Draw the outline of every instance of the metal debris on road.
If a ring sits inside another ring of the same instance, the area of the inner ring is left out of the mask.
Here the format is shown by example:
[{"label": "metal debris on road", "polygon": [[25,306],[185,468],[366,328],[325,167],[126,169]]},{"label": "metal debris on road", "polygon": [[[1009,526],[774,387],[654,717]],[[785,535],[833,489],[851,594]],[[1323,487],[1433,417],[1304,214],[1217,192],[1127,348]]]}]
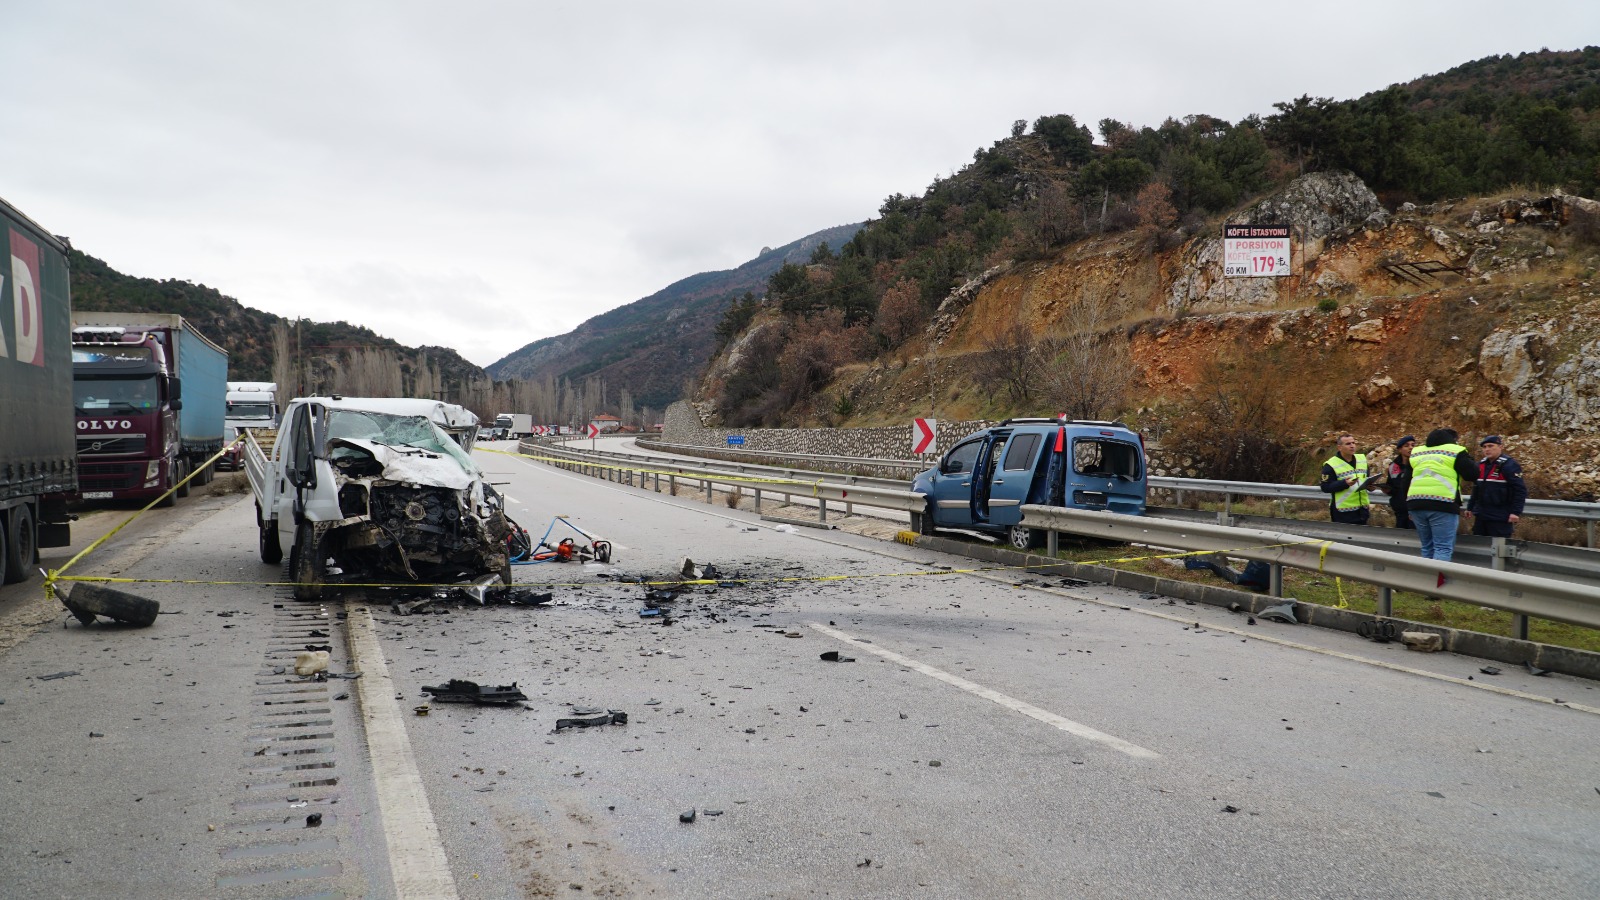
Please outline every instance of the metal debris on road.
[{"label": "metal debris on road", "polygon": [[1485,666],[1480,668],[1481,673],[1489,675],[1497,675],[1501,674],[1501,670],[1499,668],[1492,666]]},{"label": "metal debris on road", "polygon": [[839,651],[831,650],[820,654],[821,661],[836,662],[854,662],[857,660],[853,657],[845,657],[840,655]]},{"label": "metal debris on road", "polygon": [[559,731],[574,728],[586,728],[602,726],[611,724],[622,725],[628,724],[628,714],[622,711],[614,710],[607,710],[598,714],[586,715],[580,714],[575,717],[558,719],[554,730]]},{"label": "metal debris on road", "polygon": [[1550,675],[1550,670],[1542,669],[1535,666],[1530,662],[1525,662],[1524,665],[1530,675],[1543,677]]},{"label": "metal debris on road", "polygon": [[436,702],[450,702],[473,703],[481,705],[508,705],[527,700],[527,696],[519,690],[516,683],[494,687],[482,687],[475,682],[459,679],[451,679],[447,684],[439,686],[424,686],[420,689],[425,693],[430,694]]},{"label": "metal debris on road", "polygon": [[696,809],[691,809],[679,814],[679,821],[683,823],[693,823],[696,819]]},{"label": "metal debris on road", "polygon": [[306,818],[306,827],[311,828],[321,827],[323,817],[322,813],[311,813]]},{"label": "metal debris on road", "polygon": [[56,680],[81,674],[77,671],[64,671],[51,674],[36,676],[36,680],[44,681]]},{"label": "metal debris on road", "polygon": [[1267,608],[1260,611],[1257,616],[1261,618],[1291,624],[1300,624],[1295,614],[1295,605],[1292,601],[1283,604]]}]

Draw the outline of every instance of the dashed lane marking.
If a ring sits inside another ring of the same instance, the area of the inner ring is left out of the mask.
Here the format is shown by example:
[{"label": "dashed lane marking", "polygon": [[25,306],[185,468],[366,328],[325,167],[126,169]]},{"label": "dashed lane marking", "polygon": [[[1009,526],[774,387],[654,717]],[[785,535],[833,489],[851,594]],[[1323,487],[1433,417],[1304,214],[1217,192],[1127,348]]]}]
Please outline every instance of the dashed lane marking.
[{"label": "dashed lane marking", "polygon": [[811,628],[850,645],[858,650],[873,654],[1003,706],[1086,740],[1101,744],[1138,759],[1159,759],[1159,754],[1122,739],[970,681],[937,668],[851,636],[846,633],[819,623],[808,623]]}]

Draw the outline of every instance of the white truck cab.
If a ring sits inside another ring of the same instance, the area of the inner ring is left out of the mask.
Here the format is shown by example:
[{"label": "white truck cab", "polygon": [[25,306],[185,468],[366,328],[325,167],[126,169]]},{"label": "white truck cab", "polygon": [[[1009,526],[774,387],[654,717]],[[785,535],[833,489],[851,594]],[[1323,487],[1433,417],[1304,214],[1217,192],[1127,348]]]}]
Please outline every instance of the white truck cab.
[{"label": "white truck cab", "polygon": [[[497,574],[509,585],[511,578],[507,541],[510,531],[501,498],[468,455],[477,418],[463,409],[434,401],[330,396],[297,399],[288,405],[271,452],[264,451],[252,435],[246,440],[245,467],[256,498],[261,560],[275,565],[289,546],[291,579],[298,599],[316,599],[326,584],[448,583]],[[464,441],[441,428],[441,419],[469,432]]]}]

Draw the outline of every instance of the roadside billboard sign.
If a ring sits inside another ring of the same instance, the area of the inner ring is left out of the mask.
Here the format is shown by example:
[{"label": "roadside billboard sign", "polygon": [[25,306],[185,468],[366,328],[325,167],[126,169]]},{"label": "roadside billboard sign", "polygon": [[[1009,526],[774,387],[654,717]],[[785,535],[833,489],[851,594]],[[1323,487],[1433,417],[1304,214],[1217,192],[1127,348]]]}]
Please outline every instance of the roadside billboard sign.
[{"label": "roadside billboard sign", "polygon": [[1233,225],[1224,225],[1224,277],[1278,277],[1291,275],[1291,226],[1284,224],[1261,224]]}]

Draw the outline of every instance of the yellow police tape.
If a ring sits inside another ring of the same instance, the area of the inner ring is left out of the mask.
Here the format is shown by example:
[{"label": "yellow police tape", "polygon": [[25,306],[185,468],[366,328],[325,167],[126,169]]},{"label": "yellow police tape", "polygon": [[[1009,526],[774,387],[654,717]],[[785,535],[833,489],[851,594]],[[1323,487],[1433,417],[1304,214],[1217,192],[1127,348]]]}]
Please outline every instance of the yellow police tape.
[{"label": "yellow police tape", "polygon": [[[630,585],[653,587],[695,585],[813,583],[885,578],[919,577],[1016,571],[1057,567],[1065,564],[1102,565],[1240,552],[1249,549],[1269,549],[1327,542],[1304,541],[1246,547],[1228,551],[1195,551],[1079,561],[1061,560],[1024,565],[1002,565],[965,568],[945,568],[883,573],[742,578],[691,579],[673,578],[646,581],[516,582],[513,586],[521,588],[600,588]],[[52,581],[94,582],[120,584],[162,584],[295,587],[304,583],[287,581],[235,581],[135,578],[116,576],[70,576],[52,572]],[[441,583],[413,582],[331,582],[319,586],[330,588],[396,588],[412,590],[419,588],[457,588],[468,586],[459,582]]]},{"label": "yellow police tape", "polygon": [[55,584],[59,581],[83,581],[87,580],[104,581],[109,579],[63,575],[66,571],[80,560],[104,544],[129,524],[210,467],[233,447],[246,439],[246,435],[241,433],[236,439],[230,442],[191,473],[105,534],[75,555],[58,569],[51,569],[46,572],[43,586],[47,599],[56,599]]},{"label": "yellow police tape", "polygon": [[[44,582],[46,597],[56,600],[55,585],[62,581],[122,584],[163,584],[295,587],[305,583],[277,581],[235,581],[131,578],[116,576],[74,576],[64,574],[68,569],[107,541],[125,527],[213,464],[235,445],[246,439],[243,434],[210,458],[193,472],[67,561],[58,569],[47,570]],[[935,576],[1049,568],[1076,561],[1056,560],[1052,562],[1018,566],[992,566],[969,568],[946,568],[910,572],[765,578],[676,579],[629,582],[516,582],[515,587],[546,588],[562,587],[575,588],[608,587],[621,584],[656,586],[822,582],[875,578]],[[1267,549],[1315,544],[1321,545],[1318,572],[1322,569],[1331,540],[1309,540],[1240,548],[1227,551],[1191,551],[1076,562],[1085,565],[1112,565],[1151,560],[1234,553],[1249,549]],[[456,588],[465,586],[458,582],[446,583],[358,583],[338,582],[321,585],[332,588]],[[811,482],[789,479],[767,479],[718,475],[718,479],[774,484],[810,485],[814,490],[822,481]],[[572,460],[480,448],[484,451],[548,462],[572,464]],[[676,472],[583,463],[598,468],[675,476]],[[901,530],[895,538],[899,543],[914,544],[917,534]],[[1339,609],[1348,607],[1339,584]]]}]

